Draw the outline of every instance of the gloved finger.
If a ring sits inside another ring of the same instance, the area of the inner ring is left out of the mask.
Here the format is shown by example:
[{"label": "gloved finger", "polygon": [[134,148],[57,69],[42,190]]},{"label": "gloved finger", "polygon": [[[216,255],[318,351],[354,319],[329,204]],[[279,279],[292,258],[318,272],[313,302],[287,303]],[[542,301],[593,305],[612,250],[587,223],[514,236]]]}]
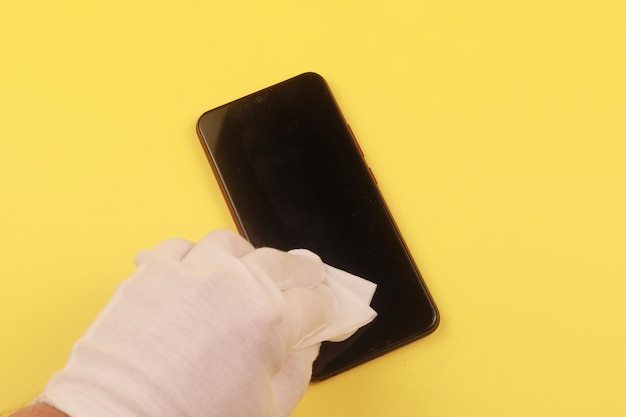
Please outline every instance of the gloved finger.
[{"label": "gloved finger", "polygon": [[319,355],[320,343],[301,350],[293,351],[286,359],[282,367],[272,380],[272,386],[276,400],[277,416],[282,417],[288,417],[301,399],[306,391],[308,387],[312,372],[312,365],[315,359]]},{"label": "gloved finger", "polygon": [[332,289],[325,284],[321,284],[313,288],[307,288],[297,287],[283,291],[286,308],[281,325],[281,332],[288,351],[292,350],[303,342],[324,329],[334,320],[338,309],[338,301],[336,296]]},{"label": "gloved finger", "polygon": [[223,229],[224,230],[216,230],[204,236],[189,252],[183,259],[183,263],[196,268],[203,269],[210,268],[213,262],[215,256],[221,256],[228,255],[238,258],[254,250],[254,247],[241,236],[231,231]]},{"label": "gloved finger", "polygon": [[302,256],[306,256],[312,259],[317,259],[315,260],[321,261],[321,259],[318,255],[311,251],[306,249],[293,249],[287,252],[291,254]]},{"label": "gloved finger", "polygon": [[173,238],[164,241],[158,244],[153,248],[149,250],[143,250],[137,253],[135,257],[135,264],[138,266],[145,262],[148,257],[155,254],[175,259],[176,260],[182,260],[194,246],[194,243],[185,239],[179,238]]},{"label": "gloved finger", "polygon": [[319,258],[291,253],[286,253],[275,249],[267,248],[260,248],[248,253],[239,259],[252,273],[256,278],[271,281],[281,290],[297,287],[311,288],[322,282],[327,277],[324,265]]}]

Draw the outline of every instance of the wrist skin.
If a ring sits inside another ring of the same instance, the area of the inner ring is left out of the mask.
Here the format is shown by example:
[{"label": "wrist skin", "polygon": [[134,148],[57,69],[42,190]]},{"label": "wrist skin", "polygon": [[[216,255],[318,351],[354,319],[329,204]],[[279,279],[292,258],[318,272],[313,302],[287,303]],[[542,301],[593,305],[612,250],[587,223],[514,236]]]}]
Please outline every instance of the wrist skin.
[{"label": "wrist skin", "polygon": [[69,417],[68,415],[47,404],[40,403],[28,406],[18,411],[9,417]]}]

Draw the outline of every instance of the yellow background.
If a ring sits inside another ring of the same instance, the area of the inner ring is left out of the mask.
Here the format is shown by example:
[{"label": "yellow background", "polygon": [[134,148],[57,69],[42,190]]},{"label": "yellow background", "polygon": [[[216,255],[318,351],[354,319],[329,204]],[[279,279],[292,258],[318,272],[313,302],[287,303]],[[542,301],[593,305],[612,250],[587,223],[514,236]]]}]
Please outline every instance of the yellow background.
[{"label": "yellow background", "polygon": [[354,370],[310,387],[295,416],[620,416],[625,414],[626,288],[626,163],[626,57],[625,1],[396,1],[190,1],[27,1],[2,1],[0,20],[0,410],[26,403],[65,361],[68,350],[110,296],[116,284],[133,270],[133,253],[171,236],[197,239],[210,229],[234,227],[193,129],[197,118],[205,110],[305,71],[317,71],[327,79],[357,136],[391,209],[441,311],[442,323],[434,334]]}]

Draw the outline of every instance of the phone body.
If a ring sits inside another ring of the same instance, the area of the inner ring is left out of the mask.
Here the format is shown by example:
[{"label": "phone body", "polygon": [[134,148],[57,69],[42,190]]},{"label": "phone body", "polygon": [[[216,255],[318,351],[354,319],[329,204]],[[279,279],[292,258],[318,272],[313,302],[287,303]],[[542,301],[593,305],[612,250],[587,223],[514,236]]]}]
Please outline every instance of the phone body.
[{"label": "phone body", "polygon": [[324,342],[313,368],[313,380],[325,379],[434,331],[439,321],[438,311],[389,211],[371,171],[325,80],[317,73],[305,73],[204,113],[197,123],[198,135],[240,233],[256,247],[268,246],[283,250],[306,248],[318,254],[324,262],[376,283],[378,287],[371,305],[378,313],[377,318],[344,342]]}]

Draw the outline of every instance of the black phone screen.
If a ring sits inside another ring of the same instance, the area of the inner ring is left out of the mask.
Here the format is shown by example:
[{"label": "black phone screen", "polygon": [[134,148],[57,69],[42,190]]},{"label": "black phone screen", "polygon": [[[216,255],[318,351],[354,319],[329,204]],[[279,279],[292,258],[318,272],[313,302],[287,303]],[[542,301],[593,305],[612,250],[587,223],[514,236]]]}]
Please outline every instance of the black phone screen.
[{"label": "black phone screen", "polygon": [[379,285],[371,305],[378,313],[378,317],[346,341],[337,343],[324,343],[313,370],[313,379],[322,379],[342,371],[433,331],[438,324],[438,314],[431,298],[390,214],[367,165],[325,81],[318,74],[306,73],[207,112],[198,121],[199,135],[240,232],[256,247],[267,246],[285,250],[305,248],[317,253],[326,263],[374,282]]}]

